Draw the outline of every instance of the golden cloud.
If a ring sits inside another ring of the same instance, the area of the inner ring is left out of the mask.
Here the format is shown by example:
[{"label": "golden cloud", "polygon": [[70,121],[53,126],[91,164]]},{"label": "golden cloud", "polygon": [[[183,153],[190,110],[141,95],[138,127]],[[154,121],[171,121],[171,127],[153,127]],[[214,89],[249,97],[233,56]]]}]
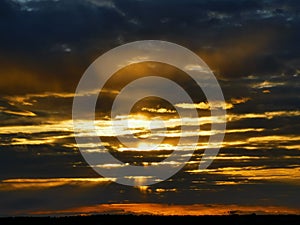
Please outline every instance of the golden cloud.
[{"label": "golden cloud", "polygon": [[227,215],[232,212],[236,212],[239,214],[249,214],[253,213],[262,214],[299,214],[300,210],[296,208],[292,208],[280,206],[258,206],[228,205],[222,205],[218,204],[210,205],[201,204],[183,205],[175,205],[143,203],[130,203],[128,204],[104,204],[85,206],[74,208],[67,209],[63,210],[43,211],[34,211],[29,214],[35,215],[68,214],[72,215],[73,214],[87,215],[96,214],[127,214],[144,215],[179,216],[190,216],[213,215]]}]

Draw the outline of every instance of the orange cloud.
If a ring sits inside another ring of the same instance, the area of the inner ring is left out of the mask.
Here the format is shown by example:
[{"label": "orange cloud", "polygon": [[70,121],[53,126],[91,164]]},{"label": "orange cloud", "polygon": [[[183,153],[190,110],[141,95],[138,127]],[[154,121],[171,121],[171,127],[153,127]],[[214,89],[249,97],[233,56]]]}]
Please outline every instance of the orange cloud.
[{"label": "orange cloud", "polygon": [[222,46],[218,46],[214,49],[209,48],[200,50],[198,53],[201,58],[206,62],[215,73],[223,77],[230,77],[247,76],[253,73],[257,72],[259,64],[259,55],[264,49],[268,49],[276,40],[276,39],[280,38],[276,31],[268,30],[266,30],[259,32],[249,30],[245,33],[240,35],[233,36],[220,44]]},{"label": "orange cloud", "polygon": [[106,178],[45,178],[43,179],[37,178],[35,179],[12,179],[4,180],[0,182],[0,191],[13,191],[23,189],[21,190],[28,189],[32,190],[41,189],[45,189],[50,188],[67,185],[92,186],[91,185],[107,184],[113,181],[114,181],[114,179]]},{"label": "orange cloud", "polygon": [[245,97],[241,97],[243,98],[231,98],[231,103],[235,105],[236,104],[240,104],[245,103],[251,99],[252,98]]},{"label": "orange cloud", "polygon": [[22,116],[31,117],[38,116],[34,113],[29,111],[23,110],[25,111],[16,111],[5,109],[6,110],[2,110],[2,112],[13,115]]},{"label": "orange cloud", "polygon": [[177,107],[185,109],[198,109],[207,110],[220,108],[227,109],[231,109],[233,108],[233,104],[225,102],[211,102],[211,104],[207,102],[200,102],[198,103],[192,103],[194,104],[188,103],[180,103],[176,104]]},{"label": "orange cloud", "polygon": [[[288,183],[295,185],[300,185],[300,168],[272,168],[256,167],[252,167],[248,166],[250,167],[228,167],[216,169],[212,169],[208,171],[209,173],[214,174],[226,175],[226,176],[238,178],[247,178],[248,183],[249,182],[254,181],[271,181],[275,182]],[[191,170],[190,173],[197,173],[202,171],[195,170]]]},{"label": "orange cloud", "polygon": [[148,215],[157,215],[170,216],[175,215],[184,216],[191,215],[189,216],[212,215],[227,215],[236,212],[240,214],[249,214],[253,213],[262,214],[300,214],[300,209],[296,209],[292,208],[275,206],[249,206],[227,205],[206,205],[202,204],[184,205],[151,204],[147,203],[132,203],[130,204],[102,204],[98,205],[86,206],[62,210],[48,211],[38,211],[32,212],[29,214],[38,215],[48,215],[59,214],[70,215],[79,214],[83,215],[98,214],[125,214]]},{"label": "orange cloud", "polygon": [[175,113],[178,111],[174,110],[173,110],[165,108],[156,108],[158,109],[154,108],[150,108],[144,107],[140,110],[149,112],[154,113],[159,113],[163,114],[168,113]]},{"label": "orange cloud", "polygon": [[265,88],[270,88],[278,86],[282,86],[286,84],[285,82],[276,82],[264,81],[264,82],[253,84],[255,85],[251,85],[252,88],[262,89]]}]

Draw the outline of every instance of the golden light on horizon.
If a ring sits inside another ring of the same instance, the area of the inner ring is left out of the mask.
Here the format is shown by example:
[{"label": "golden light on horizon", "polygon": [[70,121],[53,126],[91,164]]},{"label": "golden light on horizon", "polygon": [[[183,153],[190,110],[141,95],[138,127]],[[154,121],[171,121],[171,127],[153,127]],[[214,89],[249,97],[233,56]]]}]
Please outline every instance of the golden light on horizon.
[{"label": "golden light on horizon", "polygon": [[268,205],[264,206],[254,205],[214,204],[204,205],[206,204],[191,204],[187,205],[173,204],[145,203],[124,203],[122,204],[104,204],[85,206],[80,207],[61,210],[43,211],[33,211],[29,214],[36,215],[46,215],[50,214],[53,215],[58,214],[71,215],[76,214],[80,212],[86,215],[99,214],[123,214],[146,215],[174,216],[176,215],[185,216],[217,215],[229,215],[233,212],[238,212],[238,214],[247,215],[254,213],[259,215],[270,214],[274,215],[279,214],[299,214],[300,210],[296,208],[280,206],[276,206]]}]

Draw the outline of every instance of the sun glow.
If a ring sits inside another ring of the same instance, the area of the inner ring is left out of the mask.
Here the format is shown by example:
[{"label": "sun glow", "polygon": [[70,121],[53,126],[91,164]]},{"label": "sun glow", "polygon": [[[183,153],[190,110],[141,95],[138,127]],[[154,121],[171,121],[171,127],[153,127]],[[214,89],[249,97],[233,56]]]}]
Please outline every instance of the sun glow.
[{"label": "sun glow", "polygon": [[149,118],[145,116],[141,115],[134,115],[136,116],[132,116],[127,119],[128,127],[130,129],[142,128],[145,129],[150,129],[150,124],[151,120],[149,120]]},{"label": "sun glow", "polygon": [[141,151],[146,151],[150,149],[154,149],[156,146],[156,145],[151,143],[145,142],[140,142],[138,145],[138,149]]}]

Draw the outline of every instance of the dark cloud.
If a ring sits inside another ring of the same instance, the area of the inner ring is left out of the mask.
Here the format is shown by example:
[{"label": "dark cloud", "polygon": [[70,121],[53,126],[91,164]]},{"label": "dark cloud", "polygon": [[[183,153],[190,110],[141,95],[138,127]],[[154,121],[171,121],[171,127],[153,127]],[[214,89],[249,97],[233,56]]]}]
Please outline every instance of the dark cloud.
[{"label": "dark cloud", "polygon": [[222,77],[228,78],[246,76],[253,74],[260,74],[264,75],[285,73],[292,74],[296,71],[299,60],[299,48],[297,43],[299,39],[299,21],[297,14],[298,3],[290,1],[197,1],[167,1],[163,2],[151,1],[88,1],[82,0],[70,1],[66,0],[58,1],[31,1],[27,3],[6,0],[1,2],[0,8],[3,12],[0,27],[3,31],[0,40],[1,56],[1,94],[12,94],[30,92],[55,91],[74,91],[79,79],[84,71],[94,59],[106,51],[125,42],[144,39],[161,39],[175,42],[190,48],[197,53]]},{"label": "dark cloud", "polygon": [[[288,113],[300,111],[299,98],[300,26],[300,2],[291,0],[249,1],[190,0],[184,1],[121,0],[109,1],[92,0],[28,1],[29,2],[2,0],[0,4],[0,93],[1,97],[0,108],[1,129],[12,129],[0,134],[0,172],[0,187],[4,179],[23,178],[74,177],[100,177],[84,161],[78,149],[74,147],[75,141],[71,130],[66,131],[62,121],[71,120],[72,98],[77,84],[84,71],[98,56],[112,48],[131,41],[147,39],[161,39],[177,43],[189,48],[203,58],[219,78],[227,102],[231,102],[233,98],[249,98],[249,101],[236,105],[228,111],[228,115],[243,115],[250,112],[261,117],[245,118],[228,122],[228,129],[264,128],[263,131],[234,132],[226,134],[225,141],[241,141],[233,146],[226,146],[220,150],[221,157],[215,160],[209,169],[218,170],[233,168],[260,174],[265,169],[278,169],[299,168],[299,140],[288,139],[299,135],[299,116]],[[197,168],[197,163],[191,163],[183,170],[167,181],[151,186],[151,191],[144,193],[135,188],[112,184],[101,186],[82,187],[71,184],[40,190],[0,191],[1,202],[0,207],[1,215],[10,215],[28,210],[56,209],[111,202],[150,202],[184,204],[205,203],[280,205],[299,207],[299,180],[294,179],[295,183],[284,183],[280,180],[269,180],[265,177],[237,176],[227,173],[192,173],[185,171]],[[41,126],[57,124],[58,131],[31,132],[30,125]],[[116,73],[115,80],[105,85],[109,88],[116,89],[128,83],[130,78],[121,81]],[[191,84],[187,88],[194,97],[196,102],[205,101],[202,93]],[[257,138],[265,136],[282,137],[272,141],[250,142],[250,138]],[[145,156],[145,153],[131,153],[123,156],[128,162],[139,161],[133,156]],[[110,107],[114,96],[103,92],[106,108]],[[156,188],[177,188],[177,192],[167,191],[163,194],[156,192]],[[198,150],[191,160],[198,161],[204,150]],[[278,116],[268,116],[265,112],[286,112]],[[164,75],[169,78],[180,73],[173,70]],[[63,136],[50,143],[42,142],[58,136]],[[236,185],[219,185],[218,182],[232,182]],[[106,137],[106,141],[112,142],[116,141],[114,137]],[[206,137],[200,137],[199,141],[207,142]],[[155,157],[152,153],[148,157],[153,161]],[[37,95],[27,95],[31,93],[40,93]],[[149,106],[157,103],[153,100]],[[174,80],[185,83],[181,79]],[[25,140],[23,144],[17,140]],[[12,126],[19,126],[19,130]]]}]

